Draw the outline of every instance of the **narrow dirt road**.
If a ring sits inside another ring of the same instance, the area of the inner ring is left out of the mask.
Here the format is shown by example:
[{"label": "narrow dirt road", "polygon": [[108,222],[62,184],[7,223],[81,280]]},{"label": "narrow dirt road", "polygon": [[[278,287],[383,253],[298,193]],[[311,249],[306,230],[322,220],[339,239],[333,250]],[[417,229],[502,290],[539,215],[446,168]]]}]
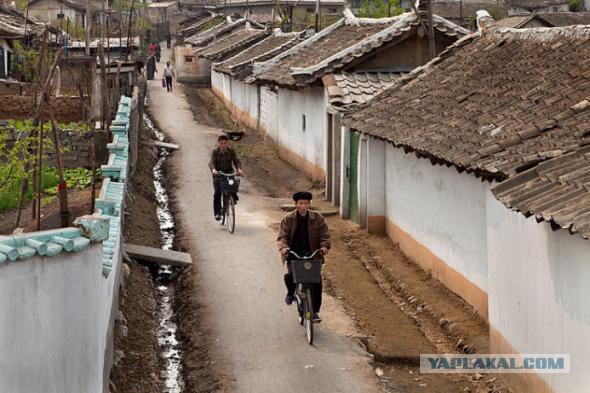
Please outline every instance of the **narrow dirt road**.
[{"label": "narrow dirt road", "polygon": [[[369,356],[354,338],[357,333],[352,322],[333,298],[326,296],[322,312],[324,322],[317,325],[314,347],[307,345],[304,330],[297,323],[295,306],[287,307],[284,303],[283,268],[279,261],[275,243],[277,223],[281,216],[274,199],[264,197],[247,179],[243,179],[237,211],[236,231],[233,235],[213,219],[211,177],[207,165],[210,153],[221,130],[203,125],[195,121],[180,86],[176,85],[172,94],[162,88],[159,79],[148,83],[149,111],[161,130],[182,147],[174,153],[172,160],[177,181],[175,193],[177,212],[186,232],[181,235],[188,240],[200,275],[201,301],[205,308],[213,335],[211,353],[222,376],[223,391],[242,392],[379,392],[381,388],[369,364]],[[168,50],[163,50],[163,62],[168,58]]]}]

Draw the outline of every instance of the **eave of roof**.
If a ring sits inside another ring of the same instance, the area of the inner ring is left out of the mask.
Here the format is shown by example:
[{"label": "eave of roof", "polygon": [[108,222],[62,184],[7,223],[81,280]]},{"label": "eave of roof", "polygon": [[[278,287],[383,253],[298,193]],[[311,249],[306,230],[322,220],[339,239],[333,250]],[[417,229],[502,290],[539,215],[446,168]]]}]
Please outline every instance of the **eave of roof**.
[{"label": "eave of roof", "polygon": [[[362,18],[357,18],[347,9],[344,18],[319,33],[304,41],[278,56],[261,64],[255,62],[253,75],[258,83],[267,84],[273,84],[289,88],[301,87],[318,82],[323,75],[329,72],[333,72],[404,34],[420,23],[418,17],[412,12],[389,18],[376,19]],[[334,53],[310,66],[304,67],[290,67],[288,74],[289,80],[280,80],[270,75],[270,71],[279,66],[291,56],[296,56],[302,51],[314,45],[334,33],[343,26],[371,26],[384,25],[383,29],[357,42]],[[470,32],[451,22],[435,16],[434,18],[437,31],[452,36],[466,35]]]}]

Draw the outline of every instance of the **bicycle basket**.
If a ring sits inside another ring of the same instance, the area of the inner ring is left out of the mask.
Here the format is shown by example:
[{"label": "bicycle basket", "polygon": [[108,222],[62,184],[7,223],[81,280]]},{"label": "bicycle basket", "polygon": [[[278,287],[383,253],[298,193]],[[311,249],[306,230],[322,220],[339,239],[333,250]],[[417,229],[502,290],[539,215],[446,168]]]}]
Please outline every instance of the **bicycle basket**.
[{"label": "bicycle basket", "polygon": [[297,284],[302,283],[321,283],[321,267],[322,263],[321,260],[292,260],[291,263],[293,275],[294,282]]},{"label": "bicycle basket", "polygon": [[225,190],[230,193],[238,193],[239,189],[240,180],[241,179],[233,177],[235,178],[226,178],[225,182],[224,183],[224,190]]}]

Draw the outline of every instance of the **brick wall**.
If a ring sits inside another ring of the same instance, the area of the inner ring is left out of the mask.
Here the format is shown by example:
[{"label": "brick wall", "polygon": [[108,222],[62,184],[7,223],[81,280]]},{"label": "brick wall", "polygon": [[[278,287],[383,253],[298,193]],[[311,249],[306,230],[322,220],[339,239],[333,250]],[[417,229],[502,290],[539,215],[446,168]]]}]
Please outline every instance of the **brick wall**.
[{"label": "brick wall", "polygon": [[[62,96],[58,97],[52,97],[48,100],[49,104],[45,112],[46,119],[49,118],[50,109],[52,109],[58,121],[63,122],[71,122],[84,121],[84,111],[79,97],[71,97]],[[10,95],[0,96],[0,119],[22,119],[31,117],[34,106],[34,97],[30,96]],[[86,99],[85,108],[86,114],[90,114],[90,102]]]}]

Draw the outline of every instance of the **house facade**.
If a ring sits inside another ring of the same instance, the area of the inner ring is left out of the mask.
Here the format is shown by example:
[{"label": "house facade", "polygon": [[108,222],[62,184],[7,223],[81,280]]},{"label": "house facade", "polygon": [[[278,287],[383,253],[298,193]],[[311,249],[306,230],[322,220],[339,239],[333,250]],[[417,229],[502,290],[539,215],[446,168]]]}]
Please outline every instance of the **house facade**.
[{"label": "house facade", "polygon": [[56,24],[56,21],[69,19],[70,23],[74,23],[82,28],[86,28],[87,24],[86,11],[86,7],[80,3],[68,0],[33,0],[29,2],[29,16],[33,18],[47,23]]},{"label": "house facade", "polygon": [[[380,72],[397,74],[409,71],[430,59],[428,38],[420,23],[418,16],[412,12],[394,18],[374,19],[356,18],[348,9],[343,19],[270,60],[255,64],[253,75],[248,81],[260,85],[260,131],[275,143],[282,157],[296,165],[315,181],[326,181],[330,166],[336,153],[329,148],[334,137],[332,125],[336,123],[329,109],[329,101],[322,79],[324,75],[338,71],[376,73]],[[433,19],[435,26],[435,49],[438,53],[468,31],[435,15]]]},{"label": "house facade", "polygon": [[[586,181],[588,152],[586,136],[590,117],[590,80],[574,71],[588,62],[590,29],[585,26],[519,30],[490,26],[473,35],[462,38],[426,65],[413,71],[378,97],[344,116],[342,134],[342,163],[341,210],[346,217],[351,213],[351,204],[357,203],[357,223],[373,231],[384,231],[410,258],[470,304],[489,322],[491,353],[541,353],[570,354],[571,374],[505,374],[515,391],[556,392],[583,392],[590,380],[582,365],[590,344],[584,338],[590,334],[590,308],[583,301],[590,293],[583,277],[590,277],[588,232],[590,197],[583,185]],[[531,61],[537,66],[532,70],[524,65]]]}]

